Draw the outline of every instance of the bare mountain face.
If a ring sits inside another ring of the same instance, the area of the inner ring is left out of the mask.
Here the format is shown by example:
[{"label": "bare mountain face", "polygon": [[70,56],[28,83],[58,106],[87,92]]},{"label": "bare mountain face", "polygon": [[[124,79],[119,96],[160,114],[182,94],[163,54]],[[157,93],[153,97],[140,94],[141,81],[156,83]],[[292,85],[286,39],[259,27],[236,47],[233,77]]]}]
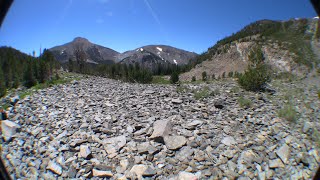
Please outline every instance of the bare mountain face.
[{"label": "bare mountain face", "polygon": [[229,72],[237,72],[242,73],[247,69],[248,61],[248,55],[253,47],[260,47],[264,55],[265,60],[264,61],[271,66],[275,73],[288,72],[298,76],[306,76],[314,68],[318,66],[319,62],[319,57],[315,55],[319,47],[318,33],[316,29],[317,20],[313,19],[294,19],[296,20],[284,21],[275,21],[265,20],[254,22],[235,34],[219,41],[206,52],[196,58],[197,64],[191,71],[184,73],[179,77],[183,80],[191,80],[194,75],[197,79],[201,79],[202,72],[206,71],[209,76],[215,75],[216,78],[224,74],[227,76]]},{"label": "bare mountain face", "polygon": [[123,53],[119,53],[109,48],[94,44],[90,42],[84,38],[76,37],[73,41],[63,45],[54,47],[49,50],[53,53],[57,60],[63,63],[67,63],[69,59],[75,60],[75,53],[76,49],[80,49],[85,52],[86,58],[86,63],[97,64],[109,64],[118,63],[133,64],[138,63],[144,67],[151,68],[157,65],[170,65],[168,64],[184,65],[188,64],[190,60],[195,58],[198,54],[168,46],[162,45],[151,45],[142,47],[135,50],[127,51]]},{"label": "bare mountain face", "polygon": [[84,38],[78,37],[73,40],[73,41],[60,46],[52,47],[54,48],[49,49],[54,55],[59,62],[63,63],[67,63],[69,59],[75,60],[75,53],[76,49],[81,49],[85,54],[87,63],[98,64],[112,64],[116,62],[116,56],[120,53],[116,51],[109,48],[94,44],[90,42],[86,39]]},{"label": "bare mountain face", "polygon": [[189,63],[191,59],[194,59],[197,55],[196,53],[190,52],[172,47],[171,46],[159,45],[147,45],[149,46],[145,46],[135,49],[137,50],[128,51],[118,55],[116,60],[122,63],[131,64],[138,63],[143,65],[147,67],[149,67],[155,64],[162,64],[160,65],[168,64],[181,65],[185,65]]}]

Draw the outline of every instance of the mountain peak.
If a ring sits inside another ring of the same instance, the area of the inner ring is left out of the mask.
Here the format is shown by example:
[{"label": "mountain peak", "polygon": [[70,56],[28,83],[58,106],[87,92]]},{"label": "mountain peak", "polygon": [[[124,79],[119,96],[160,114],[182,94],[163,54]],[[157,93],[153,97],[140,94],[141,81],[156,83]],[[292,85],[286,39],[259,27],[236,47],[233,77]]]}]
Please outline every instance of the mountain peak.
[{"label": "mountain peak", "polygon": [[77,37],[75,38],[74,38],[73,42],[89,42],[89,40],[85,38],[81,37]]}]

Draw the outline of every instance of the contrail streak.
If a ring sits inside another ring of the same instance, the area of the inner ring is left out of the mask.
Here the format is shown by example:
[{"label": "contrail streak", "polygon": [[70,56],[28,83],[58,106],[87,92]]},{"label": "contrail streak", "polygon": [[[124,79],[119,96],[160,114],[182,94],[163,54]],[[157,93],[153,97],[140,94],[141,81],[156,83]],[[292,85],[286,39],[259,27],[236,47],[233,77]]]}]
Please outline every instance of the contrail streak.
[{"label": "contrail streak", "polygon": [[162,27],[161,24],[161,23],[157,15],[150,4],[148,0],[144,0],[145,3],[152,15],[154,19],[158,24],[158,25]]}]

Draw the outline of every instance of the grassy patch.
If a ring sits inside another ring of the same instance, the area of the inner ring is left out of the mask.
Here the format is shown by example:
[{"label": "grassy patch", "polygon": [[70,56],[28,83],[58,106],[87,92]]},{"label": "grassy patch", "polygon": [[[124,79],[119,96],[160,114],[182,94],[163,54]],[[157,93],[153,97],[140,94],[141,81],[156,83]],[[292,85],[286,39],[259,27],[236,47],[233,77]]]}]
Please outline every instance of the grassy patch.
[{"label": "grassy patch", "polygon": [[238,98],[238,102],[240,106],[240,107],[245,108],[249,108],[253,105],[252,104],[251,100],[246,98],[240,97]]},{"label": "grassy patch", "polygon": [[297,76],[294,75],[294,74],[287,72],[280,72],[282,73],[278,73],[277,76],[276,74],[274,78],[277,79],[283,80],[289,82],[291,82],[297,80]]},{"label": "grassy patch", "polygon": [[57,79],[53,79],[44,83],[39,83],[32,87],[28,89],[22,91],[18,93],[19,97],[22,99],[33,94],[35,90],[43,89],[56,85],[68,83],[72,81],[73,80],[79,80],[82,78],[78,75],[73,73],[64,73],[61,78]]},{"label": "grassy patch", "polygon": [[317,93],[319,100],[320,98],[320,90],[319,89]]},{"label": "grassy patch", "polygon": [[29,90],[24,90],[26,91],[21,91],[23,92],[19,93],[19,97],[22,99],[23,99],[27,96],[33,95],[32,94],[33,92]]},{"label": "grassy patch", "polygon": [[219,93],[217,90],[213,91],[211,91],[209,87],[205,86],[204,88],[198,91],[195,91],[194,94],[194,98],[197,99],[197,100],[206,98],[210,96],[213,96]]},{"label": "grassy patch", "polygon": [[291,104],[289,104],[285,105],[282,109],[281,108],[278,112],[279,117],[286,119],[288,121],[293,123],[297,121],[298,119],[298,114],[295,109]]},{"label": "grassy patch", "polygon": [[153,76],[152,83],[153,84],[170,84],[170,81],[164,78],[166,77],[162,76]]},{"label": "grassy patch", "polygon": [[11,106],[9,104],[5,103],[6,104],[1,104],[0,107],[0,109],[4,109],[5,110],[9,108]]},{"label": "grassy patch", "polygon": [[179,86],[176,88],[176,92],[179,93],[186,93],[190,91],[191,90],[187,87],[182,85],[183,86]]}]

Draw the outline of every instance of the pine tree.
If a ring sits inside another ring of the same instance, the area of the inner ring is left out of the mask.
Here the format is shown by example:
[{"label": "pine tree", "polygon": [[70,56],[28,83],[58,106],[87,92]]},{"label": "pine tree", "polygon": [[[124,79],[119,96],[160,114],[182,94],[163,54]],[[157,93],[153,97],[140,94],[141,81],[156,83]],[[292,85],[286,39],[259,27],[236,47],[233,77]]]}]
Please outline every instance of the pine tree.
[{"label": "pine tree", "polygon": [[179,75],[177,71],[173,71],[170,77],[170,82],[173,84],[177,83],[179,80]]},{"label": "pine tree", "polygon": [[30,61],[27,65],[27,66],[24,73],[24,86],[28,88],[29,88],[35,85],[36,83],[36,79],[35,79],[33,70],[31,62]]},{"label": "pine tree", "polygon": [[4,75],[1,66],[0,68],[0,97],[4,96],[6,93],[6,88],[4,79]]},{"label": "pine tree", "polygon": [[71,58],[69,58],[68,63],[68,70],[69,72],[73,72],[74,70],[74,64]]},{"label": "pine tree", "polygon": [[207,74],[205,70],[203,73],[202,71],[202,80],[205,81],[207,80]]},{"label": "pine tree", "polygon": [[48,66],[44,60],[42,59],[40,60],[39,75],[39,82],[42,83],[43,83],[49,79],[49,70]]}]

